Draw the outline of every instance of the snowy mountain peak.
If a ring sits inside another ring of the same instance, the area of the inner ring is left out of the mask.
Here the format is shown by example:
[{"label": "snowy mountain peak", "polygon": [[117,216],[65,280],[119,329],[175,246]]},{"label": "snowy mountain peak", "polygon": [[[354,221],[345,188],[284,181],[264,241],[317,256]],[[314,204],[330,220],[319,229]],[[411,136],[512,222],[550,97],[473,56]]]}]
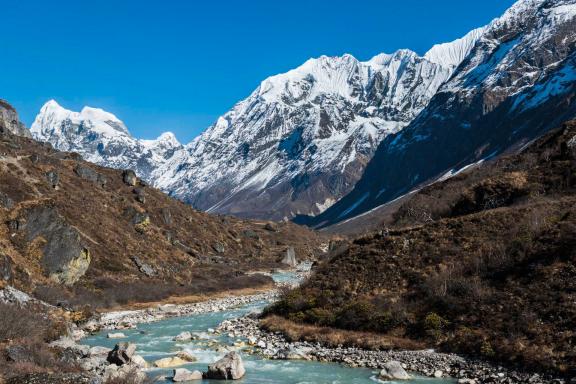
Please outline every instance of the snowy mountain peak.
[{"label": "snowy mountain peak", "polygon": [[446,66],[455,67],[459,65],[470,52],[485,31],[487,27],[483,27],[472,30],[463,37],[448,43],[438,44],[435,45],[423,56],[427,59],[432,62]]}]

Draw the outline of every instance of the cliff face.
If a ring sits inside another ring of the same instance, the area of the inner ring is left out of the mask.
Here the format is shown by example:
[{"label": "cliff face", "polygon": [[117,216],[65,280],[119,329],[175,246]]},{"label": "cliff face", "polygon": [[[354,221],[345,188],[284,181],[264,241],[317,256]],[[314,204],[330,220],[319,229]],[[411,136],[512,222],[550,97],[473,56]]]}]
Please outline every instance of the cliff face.
[{"label": "cliff face", "polygon": [[27,137],[31,137],[29,130],[20,121],[16,110],[9,103],[5,101],[0,99],[0,130],[4,129],[16,135]]}]

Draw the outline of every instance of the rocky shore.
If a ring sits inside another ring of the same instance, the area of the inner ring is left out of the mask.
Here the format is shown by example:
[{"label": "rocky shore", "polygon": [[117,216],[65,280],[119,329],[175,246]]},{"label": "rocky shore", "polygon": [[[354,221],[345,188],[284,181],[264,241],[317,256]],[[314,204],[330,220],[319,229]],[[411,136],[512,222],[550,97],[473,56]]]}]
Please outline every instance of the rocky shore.
[{"label": "rocky shore", "polygon": [[92,333],[103,329],[112,330],[130,329],[135,328],[137,324],[153,322],[175,317],[188,316],[202,313],[219,312],[261,301],[272,301],[278,296],[278,291],[274,289],[266,292],[252,295],[234,296],[218,299],[213,299],[197,303],[180,305],[172,304],[165,304],[154,307],[141,310],[134,310],[103,313],[89,320],[78,328],[76,338],[80,339],[87,333]]},{"label": "rocky shore", "polygon": [[553,383],[557,384],[566,383],[564,379],[559,379],[532,373],[519,372],[485,362],[466,358],[453,354],[437,353],[432,350],[414,351],[374,351],[355,348],[329,348],[316,343],[302,342],[289,342],[279,333],[272,333],[262,330],[258,325],[257,314],[252,314],[243,317],[222,322],[216,330],[217,333],[226,334],[233,338],[243,338],[248,340],[248,344],[253,346],[255,352],[269,359],[290,359],[311,360],[342,363],[354,367],[364,367],[381,370],[388,361],[400,361],[403,368],[418,375],[438,378],[445,377],[456,378],[461,384],[490,383],[502,383],[506,384],[519,383]]},{"label": "rocky shore", "polygon": [[[342,363],[352,367],[365,367],[375,369],[383,369],[388,362],[399,361],[401,366],[412,374],[438,378],[456,378],[458,383],[466,384],[489,383],[539,383],[572,384],[576,381],[567,381],[534,373],[519,372],[503,367],[453,354],[438,353],[432,350],[414,351],[376,351],[345,347],[331,348],[316,343],[302,342],[289,342],[282,334],[269,332],[260,328],[258,324],[258,313],[253,313],[246,316],[222,322],[217,328],[209,331],[218,334],[225,334],[234,340],[233,345],[219,347],[224,352],[237,350],[259,354],[268,359],[292,359]],[[197,303],[181,305],[167,304],[146,309],[105,313],[94,318],[72,331],[72,338],[62,340],[57,343],[59,347],[72,351],[81,367],[104,382],[109,379],[129,375],[133,377],[144,377],[144,372],[148,365],[135,351],[130,363],[120,366],[108,362],[110,350],[100,347],[89,348],[76,343],[88,333],[106,329],[118,330],[135,328],[139,323],[148,323],[174,317],[224,311],[249,304],[264,301],[270,302],[275,300],[279,293],[278,288],[264,293],[215,299]],[[292,281],[278,284],[278,286],[296,284]],[[113,332],[108,337],[116,337]],[[198,374],[193,371],[185,374]]]}]

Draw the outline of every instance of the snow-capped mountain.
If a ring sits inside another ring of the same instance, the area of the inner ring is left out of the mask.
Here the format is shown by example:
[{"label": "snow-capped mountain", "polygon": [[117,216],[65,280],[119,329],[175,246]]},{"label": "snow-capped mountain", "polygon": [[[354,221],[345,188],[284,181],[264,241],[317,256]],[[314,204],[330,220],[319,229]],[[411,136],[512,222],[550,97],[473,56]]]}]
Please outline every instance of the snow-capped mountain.
[{"label": "snow-capped mountain", "polygon": [[97,108],[86,107],[80,112],[73,112],[63,108],[56,101],[52,100],[44,105],[32,125],[30,129],[34,138],[51,143],[55,148],[65,151],[72,151],[81,154],[85,160],[101,165],[122,169],[136,169],[141,177],[151,180],[153,174],[177,152],[183,148],[172,133],[164,133],[155,140],[139,140],[132,137],[124,123],[112,114]]},{"label": "snow-capped mountain", "polygon": [[[384,139],[354,190],[335,205],[318,217],[300,220],[309,224],[321,226],[344,220],[372,209],[440,177],[449,175],[466,166],[517,148],[564,121],[576,117],[576,0],[519,0],[501,17],[496,19],[481,31],[469,54],[463,59],[451,78],[441,87],[425,109],[403,130]],[[460,54],[449,54],[460,59]]]},{"label": "snow-capped mountain", "polygon": [[132,168],[141,176],[167,192],[204,210],[246,216],[278,219],[291,218],[298,214],[319,214],[352,189],[383,137],[402,129],[425,107],[438,88],[450,77],[460,60],[472,47],[479,34],[474,31],[462,39],[435,47],[424,58],[409,50],[400,50],[392,54],[381,54],[364,63],[349,55],[311,59],[292,71],[268,78],[246,99],[240,102],[195,140],[183,148],[172,135],[163,135],[155,141],[138,140],[132,137],[122,122],[112,115],[101,110],[86,107],[79,113],[65,110],[54,101],[48,102],[42,109],[31,129],[35,138],[52,143],[58,149],[79,152],[88,161],[118,168]]},{"label": "snow-capped mountain", "polygon": [[[88,161],[119,168],[131,168],[159,188],[203,210],[249,217],[275,219],[292,218],[297,215],[321,216],[306,221],[314,224],[339,221],[383,203],[451,169],[501,152],[515,143],[531,139],[552,126],[557,120],[571,115],[572,99],[566,96],[573,90],[574,30],[574,0],[520,0],[501,17],[455,41],[434,46],[422,57],[409,50],[400,50],[392,54],[381,54],[363,63],[350,55],[311,59],[296,69],[264,80],[249,97],[237,104],[190,144],[182,147],[170,133],[150,142],[131,137],[122,121],[103,111],[87,107],[80,113],[66,111],[52,101],[43,107],[32,128],[34,137],[51,142],[56,148],[80,152]],[[370,160],[370,166],[355,190],[340,203],[333,205],[353,189]]]},{"label": "snow-capped mountain", "polygon": [[366,164],[383,138],[402,129],[425,107],[440,85],[448,79],[454,69],[420,57],[410,50],[402,50],[392,54],[381,54],[366,62],[361,62],[350,55],[312,59],[292,71],[268,78],[248,97],[223,116],[203,134],[186,147],[190,156],[182,164],[181,159],[170,160],[173,164],[157,183],[162,188],[204,210],[254,217],[291,218],[298,213],[315,214],[323,211],[351,189],[361,174]]}]

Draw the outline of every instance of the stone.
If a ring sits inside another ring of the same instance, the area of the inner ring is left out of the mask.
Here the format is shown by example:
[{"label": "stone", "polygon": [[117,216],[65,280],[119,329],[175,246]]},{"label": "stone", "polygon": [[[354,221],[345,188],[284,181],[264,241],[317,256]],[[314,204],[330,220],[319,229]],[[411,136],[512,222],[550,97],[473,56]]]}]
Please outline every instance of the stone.
[{"label": "stone", "polygon": [[110,351],[110,349],[106,347],[100,346],[93,346],[95,347],[91,347],[88,352],[88,356],[92,357],[93,356],[98,356],[107,355]]},{"label": "stone", "polygon": [[290,247],[286,250],[286,254],[285,256],[282,260],[281,262],[292,267],[296,267],[297,263],[294,247]]},{"label": "stone", "polygon": [[34,359],[28,346],[22,345],[13,345],[9,346],[5,349],[7,360],[17,363],[24,363],[33,362]]},{"label": "stone", "polygon": [[146,382],[146,374],[140,370],[140,368],[134,365],[124,365],[120,367],[110,365],[105,370],[103,379],[105,383],[112,382],[129,382],[134,384],[138,384]]},{"label": "stone", "polygon": [[161,214],[163,221],[166,225],[171,225],[173,221],[171,210],[168,208],[162,208],[161,210]]},{"label": "stone", "polygon": [[176,357],[177,357],[188,362],[193,362],[197,361],[197,358],[187,351],[181,351],[177,353]]},{"label": "stone", "polygon": [[149,366],[149,365],[143,357],[139,355],[135,355],[131,357],[131,363],[141,368],[148,368]]},{"label": "stone", "polygon": [[120,332],[116,333],[109,333],[107,334],[107,338],[112,339],[126,338],[126,335],[123,333]]},{"label": "stone", "polygon": [[78,165],[74,168],[74,172],[81,178],[101,186],[105,186],[108,180],[102,175],[96,171],[89,167],[82,165]]},{"label": "stone", "polygon": [[0,193],[0,207],[2,207],[9,210],[13,208],[14,206],[14,201],[7,195],[1,192]]},{"label": "stone", "polygon": [[132,256],[131,258],[132,260],[138,268],[140,272],[144,274],[149,277],[152,277],[156,275],[156,272],[154,268],[148,264],[144,262],[137,256]]},{"label": "stone", "polygon": [[132,186],[136,186],[138,179],[137,181],[137,177],[134,171],[130,170],[124,170],[122,174],[123,182],[128,185]]},{"label": "stone", "polygon": [[111,363],[119,366],[130,363],[131,359],[134,354],[136,349],[136,345],[132,343],[122,342],[124,343],[117,343],[113,350],[110,351],[107,357],[107,361]]},{"label": "stone", "polygon": [[272,223],[267,223],[264,228],[266,230],[273,232],[277,232],[278,230],[278,228],[276,224]]},{"label": "stone", "polygon": [[214,363],[208,366],[208,371],[204,375],[206,379],[229,380],[237,380],[241,378],[245,375],[245,368],[240,355],[236,352],[230,352],[221,359]]},{"label": "stone", "polygon": [[433,374],[434,377],[437,378],[442,378],[443,376],[443,371],[439,370],[435,370]]},{"label": "stone", "polygon": [[52,188],[56,188],[58,186],[59,182],[59,176],[58,172],[53,170],[54,171],[50,171],[45,174],[46,178],[47,181]]},{"label": "stone", "polygon": [[12,259],[8,256],[0,253],[0,280],[8,281],[11,280],[12,276],[12,267],[13,263]]},{"label": "stone", "polygon": [[154,362],[154,366],[158,368],[169,368],[182,365],[189,363],[188,361],[182,359],[182,358],[176,356],[174,357],[170,357],[164,358],[157,360]]},{"label": "stone", "polygon": [[411,378],[402,366],[400,362],[396,361],[389,361],[384,364],[384,368],[380,371],[379,378],[386,380],[410,380]]},{"label": "stone", "polygon": [[144,189],[142,188],[134,188],[133,193],[136,194],[136,200],[141,203],[144,204],[145,204],[146,199],[146,195]]},{"label": "stone", "polygon": [[[77,282],[87,271],[91,261],[90,250],[84,246],[84,241],[78,230],[67,222],[58,212],[55,206],[48,203],[34,206],[23,211],[17,221],[16,229],[22,234],[18,238],[29,244],[33,243],[36,239],[41,238],[43,242],[41,250],[41,264],[45,272],[51,280],[60,284],[71,285]],[[9,225],[13,229],[14,225]]]},{"label": "stone", "polygon": [[224,253],[225,251],[225,246],[224,244],[220,242],[217,242],[213,244],[212,247],[216,252],[220,253]]},{"label": "stone", "polygon": [[259,340],[261,341],[258,341],[257,346],[260,348],[265,349],[267,347],[267,343],[263,340]]},{"label": "stone", "polygon": [[184,368],[178,368],[174,370],[174,371],[172,379],[174,382],[180,382],[196,380],[202,380],[202,374],[201,372],[196,370],[194,371],[190,371]]},{"label": "stone", "polygon": [[193,337],[191,333],[187,331],[183,331],[185,332],[182,332],[173,338],[174,341],[189,341],[193,339]]}]

